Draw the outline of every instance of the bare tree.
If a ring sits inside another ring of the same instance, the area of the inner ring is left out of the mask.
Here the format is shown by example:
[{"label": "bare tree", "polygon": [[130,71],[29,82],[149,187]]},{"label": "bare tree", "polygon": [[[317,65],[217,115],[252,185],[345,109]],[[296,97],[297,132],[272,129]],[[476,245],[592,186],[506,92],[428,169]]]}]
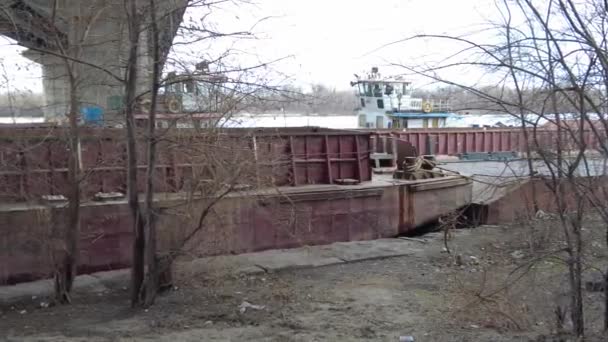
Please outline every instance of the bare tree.
[{"label": "bare tree", "polygon": [[[202,183],[198,180],[196,189],[205,191],[198,195],[199,201],[208,200],[207,205],[196,214],[199,218],[189,236],[193,236],[203,228],[205,219],[215,205],[234,190],[248,163],[233,161],[229,163],[217,155],[236,157],[243,153],[225,152],[228,145],[222,127],[230,122],[230,118],[241,109],[248,99],[255,96],[260,90],[271,91],[277,89],[257,73],[267,68],[269,62],[243,66],[224,62],[231,51],[220,51],[218,56],[202,55],[197,59],[190,55],[170,54],[171,40],[161,34],[159,25],[168,18],[179,18],[192,9],[193,16],[202,15],[201,20],[190,20],[186,25],[178,25],[169,30],[177,35],[180,44],[191,44],[194,51],[199,44],[213,42],[219,38],[240,38],[253,36],[250,30],[222,33],[207,24],[203,10],[209,11],[222,2],[205,0],[185,1],[179,6],[172,8],[153,0],[138,3],[134,0],[129,1],[129,22],[130,52],[125,86],[126,100],[125,112],[128,153],[128,196],[134,224],[134,237],[131,294],[132,306],[148,306],[152,304],[165,279],[170,278],[171,266],[177,252],[165,253],[157,248],[156,222],[160,215],[155,204],[157,170],[156,163],[160,143],[167,147],[166,142],[180,136],[174,132],[175,128],[184,123],[207,143],[192,146],[176,140],[182,149],[202,158],[190,162],[193,174],[204,175],[215,174],[229,177],[209,177]],[[149,86],[144,89],[138,89],[137,82],[142,54],[137,48],[143,39],[148,42],[147,57],[151,62],[152,68]],[[142,143],[146,146],[146,166],[144,198],[142,207],[137,193],[138,175],[137,145]],[[185,108],[185,100],[179,106],[183,112],[167,119],[166,110],[171,111],[172,92],[179,88],[179,97],[193,96],[195,108]],[[146,116],[146,132],[139,132],[134,116],[143,110]],[[165,114],[162,120],[158,122],[157,115],[163,109]],[[181,246],[185,246],[191,238],[186,237]],[[142,106],[142,102],[149,102],[149,106]],[[204,172],[197,171],[200,166]]]},{"label": "bare tree", "polygon": [[[79,147],[81,130],[80,111],[84,103],[83,88],[90,84],[90,71],[109,77],[114,88],[125,98],[117,122],[124,126],[127,157],[125,163],[127,196],[133,227],[132,267],[130,293],[132,306],[147,306],[152,304],[161,284],[160,278],[171,270],[171,263],[178,252],[174,250],[167,256],[160,253],[157,247],[156,221],[160,216],[155,202],[158,148],[159,142],[178,141],[181,148],[202,157],[192,162],[192,173],[207,178],[197,181],[196,189],[205,191],[196,197],[207,204],[196,214],[198,218],[190,236],[203,229],[205,220],[217,203],[236,189],[246,173],[257,169],[251,161],[256,149],[236,152],[236,138],[227,139],[227,134],[222,128],[230,123],[231,116],[243,109],[260,91],[271,92],[277,89],[260,70],[269,70],[267,61],[245,66],[227,62],[230,51],[218,52],[216,56],[170,56],[173,37],[177,34],[182,44],[193,44],[213,41],[219,38],[252,37],[251,30],[222,33],[207,24],[205,20],[197,20],[198,25],[180,25],[181,17],[191,8],[210,10],[225,1],[196,0],[166,3],[153,0],[122,0],[112,4],[120,3],[124,11],[117,16],[125,23],[125,29],[102,43],[121,46],[120,54],[126,58],[123,66],[115,62],[91,60],[87,47],[91,27],[103,16],[106,2],[80,3],[78,8],[69,8],[70,15],[60,14],[75,21],[67,39],[59,30],[53,31],[55,43],[47,46],[33,46],[30,50],[61,60],[66,70],[66,82],[69,86],[67,113],[69,131],[67,135],[70,150],[69,171],[70,185],[65,248],[66,252],[59,266],[56,278],[57,297],[62,301],[70,302],[69,295],[77,269],[80,214],[79,215],[81,184],[86,175],[80,170]],[[170,86],[195,86],[194,80],[203,80],[212,91],[206,92],[206,106],[167,118],[167,103],[162,104],[161,97],[167,101]],[[176,138],[175,129],[184,122],[193,127],[190,134],[201,135],[207,144],[191,146]],[[54,2],[52,17],[53,21],[60,16],[58,2]],[[169,72],[181,69],[182,73],[177,78]],[[163,112],[164,120],[159,122],[156,115]],[[147,152],[143,155],[137,153],[144,145]],[[137,169],[146,168],[144,179]],[[185,246],[192,238],[187,238],[178,246]],[[205,19],[207,13],[201,12],[197,14]],[[151,72],[147,74],[146,65],[151,65]],[[145,183],[145,189],[138,188],[139,183]],[[146,130],[140,129],[144,121]]]},{"label": "bare tree", "polygon": [[[569,308],[574,334],[582,337],[585,333],[585,327],[582,280],[583,276],[585,248],[582,231],[585,215],[592,210],[599,213],[605,221],[607,202],[597,185],[606,172],[592,168],[591,149],[599,150],[601,159],[605,159],[608,151],[605,142],[607,129],[606,106],[608,83],[608,57],[606,46],[608,19],[606,3],[597,1],[552,0],[542,3],[526,0],[496,2],[500,20],[492,26],[494,34],[491,41],[483,41],[478,38],[443,35],[425,35],[406,39],[430,38],[462,44],[462,49],[435,65],[399,65],[409,71],[463,90],[492,105],[492,110],[509,114],[520,120],[529,168],[529,177],[534,177],[539,171],[533,168],[532,157],[542,160],[542,179],[555,198],[568,269]],[[476,71],[498,83],[492,91],[480,84],[442,78],[442,71],[459,68]],[[538,126],[547,121],[555,130],[550,135]],[[608,329],[608,292],[606,292],[605,329]],[[569,114],[559,113],[560,108],[568,108]],[[592,147],[591,140],[600,142]]]}]

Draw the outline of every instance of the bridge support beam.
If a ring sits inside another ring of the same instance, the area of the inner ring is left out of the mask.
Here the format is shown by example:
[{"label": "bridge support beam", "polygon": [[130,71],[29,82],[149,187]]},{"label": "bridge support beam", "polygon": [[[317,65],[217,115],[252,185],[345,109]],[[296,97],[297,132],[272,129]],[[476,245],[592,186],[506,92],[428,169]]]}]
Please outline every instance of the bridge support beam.
[{"label": "bridge support beam", "polygon": [[[44,114],[48,121],[60,122],[65,120],[69,102],[69,91],[70,83],[67,70],[73,71],[81,107],[96,106],[103,108],[106,113],[110,110],[109,99],[124,96],[124,85],[121,80],[125,77],[129,45],[128,20],[124,5],[124,0],[59,0],[55,12],[54,27],[47,32],[45,44],[37,46],[25,40],[19,42],[30,49],[24,52],[24,56],[41,65],[45,98]],[[162,57],[167,55],[184,13],[187,0],[158,0],[157,16],[161,37]],[[138,48],[139,54],[138,92],[143,93],[150,89],[152,63],[151,44],[148,26],[147,1],[140,1],[140,14],[143,19]],[[28,10],[37,11],[36,16],[50,15],[52,8],[41,10],[40,0],[19,0],[23,2],[31,2]],[[115,119],[122,123],[121,118],[106,115],[106,119]],[[21,27],[19,31],[26,31],[27,27]]]}]

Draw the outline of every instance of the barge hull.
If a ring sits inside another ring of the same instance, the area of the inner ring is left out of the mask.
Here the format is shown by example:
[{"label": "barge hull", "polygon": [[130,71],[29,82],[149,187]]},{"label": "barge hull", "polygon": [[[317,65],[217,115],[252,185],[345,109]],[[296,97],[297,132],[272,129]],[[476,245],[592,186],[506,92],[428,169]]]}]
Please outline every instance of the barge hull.
[{"label": "barge hull", "polygon": [[[182,247],[185,237],[191,233],[206,202],[186,202],[176,194],[158,195],[157,204],[161,211],[158,223],[158,244],[161,251],[167,252],[179,249],[187,255],[196,257],[325,244],[342,241],[370,240],[397,236],[436,219],[470,203],[472,188],[471,182],[461,177],[445,177],[419,181],[375,181],[353,186],[321,185],[283,188],[280,193],[267,192],[235,194],[222,199],[205,219],[204,226]],[[0,283],[8,284],[50,277],[53,269],[52,260],[62,249],[60,235],[55,228],[63,226],[61,220],[67,217],[64,206],[52,206],[12,203],[0,206],[0,222],[5,222],[0,240]],[[130,266],[132,237],[130,216],[127,203],[121,200],[101,203],[90,202],[83,204],[81,213],[80,274]]]}]

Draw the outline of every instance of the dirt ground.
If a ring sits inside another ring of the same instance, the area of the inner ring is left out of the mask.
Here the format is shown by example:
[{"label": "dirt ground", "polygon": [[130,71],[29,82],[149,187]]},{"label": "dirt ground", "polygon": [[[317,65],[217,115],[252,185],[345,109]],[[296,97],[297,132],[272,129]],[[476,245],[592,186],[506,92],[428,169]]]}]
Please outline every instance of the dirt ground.
[{"label": "dirt ground", "polygon": [[[0,338],[9,341],[399,341],[399,336],[410,335],[418,341],[560,341],[548,336],[556,331],[555,304],[566,305],[564,267],[557,253],[551,253],[561,246],[553,237],[559,226],[549,220],[539,220],[532,225],[518,225],[460,230],[452,234],[449,244],[450,253],[445,252],[441,234],[419,237],[425,239],[423,252],[410,256],[307,269],[293,270],[272,274],[232,276],[177,274],[177,288],[159,297],[155,306],[145,311],[128,309],[127,290],[76,297],[73,305],[40,308],[40,298],[8,307],[0,307]],[[586,260],[588,268],[598,267],[605,268],[608,262],[601,224],[591,221],[586,224],[585,235],[589,250]],[[598,292],[585,292],[587,324],[591,342],[608,340],[592,333],[601,330],[603,295]],[[590,279],[598,276],[591,269],[586,276]],[[534,241],[534,249],[530,249],[530,241]]]}]

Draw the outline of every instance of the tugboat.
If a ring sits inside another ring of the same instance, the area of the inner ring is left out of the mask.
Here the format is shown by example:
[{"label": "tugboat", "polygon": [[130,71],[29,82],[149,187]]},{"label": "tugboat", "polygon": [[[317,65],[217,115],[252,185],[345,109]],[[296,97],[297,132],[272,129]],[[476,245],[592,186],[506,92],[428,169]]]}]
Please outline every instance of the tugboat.
[{"label": "tugboat", "polygon": [[412,97],[412,83],[399,77],[387,78],[382,77],[377,67],[373,67],[369,73],[362,77],[355,74],[356,80],[350,85],[357,88],[357,96],[360,104],[358,122],[360,128],[392,129],[403,128],[440,128],[445,127],[447,118],[452,116],[448,101],[417,98]]},{"label": "tugboat", "polygon": [[[180,128],[205,128],[214,127],[230,108],[228,100],[230,95],[226,90],[230,81],[227,76],[218,72],[210,72],[209,63],[204,61],[197,64],[193,72],[178,73],[170,72],[166,77],[156,99],[156,128],[163,128],[175,127]],[[124,100],[122,96],[108,96],[108,115],[99,114],[99,122],[103,117],[104,125],[122,127],[123,123],[122,113],[124,105]],[[149,117],[149,112],[152,105],[148,95],[140,98],[137,103],[135,116],[136,124],[140,126],[145,126]]]}]

